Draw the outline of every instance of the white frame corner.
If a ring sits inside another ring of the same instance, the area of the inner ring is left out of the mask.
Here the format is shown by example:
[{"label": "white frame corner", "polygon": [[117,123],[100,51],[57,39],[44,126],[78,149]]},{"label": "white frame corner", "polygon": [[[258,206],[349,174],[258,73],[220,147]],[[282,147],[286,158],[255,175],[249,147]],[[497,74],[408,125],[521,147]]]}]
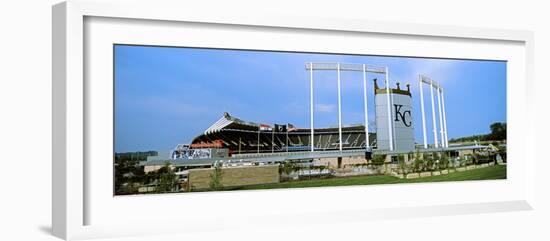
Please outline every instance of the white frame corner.
[{"label": "white frame corner", "polygon": [[[89,16],[210,23],[218,23],[232,25],[248,25],[262,27],[274,27],[380,33],[476,39],[514,41],[526,44],[526,69],[527,101],[533,104],[533,92],[534,62],[533,33],[528,31],[505,30],[399,23],[336,19],[308,19],[289,16],[274,16],[264,15],[260,17],[238,16],[229,13],[223,16],[211,16],[185,7],[185,3],[151,1],[147,3],[140,2],[120,4],[105,2],[70,0],[53,6],[52,11],[52,23],[53,27],[52,40],[52,77],[53,81],[52,98],[53,109],[52,118],[53,137],[52,162],[52,225],[54,235],[64,239],[75,239],[95,236],[90,234],[90,229],[83,225],[85,216],[84,196],[86,191],[84,176],[85,165],[83,159],[85,154],[84,137],[84,116],[85,110],[83,77],[84,73],[84,18]],[[525,200],[519,200],[515,203],[506,202],[502,204],[516,210],[532,209],[534,202],[535,145],[527,145],[530,153],[526,153],[526,158],[533,161],[526,167],[531,175]],[[481,204],[478,208],[479,212],[509,210],[503,206],[492,204]],[[534,120],[525,120],[531,122],[526,134],[529,141],[534,141]],[[468,206],[458,206],[461,213],[467,213]],[[525,112],[531,116],[535,111],[530,107]],[[157,11],[148,11],[153,7]],[[442,212],[436,215],[446,215]]]}]

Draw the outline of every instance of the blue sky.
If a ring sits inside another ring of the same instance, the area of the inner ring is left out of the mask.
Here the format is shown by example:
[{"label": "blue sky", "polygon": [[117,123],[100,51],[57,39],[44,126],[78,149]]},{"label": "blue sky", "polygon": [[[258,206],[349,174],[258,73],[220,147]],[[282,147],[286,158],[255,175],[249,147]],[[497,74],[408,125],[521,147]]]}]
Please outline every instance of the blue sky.
[{"label": "blue sky", "polygon": [[[331,62],[362,63],[388,67],[393,88],[398,81],[404,87],[407,83],[411,84],[413,100],[413,122],[416,141],[421,143],[422,135],[418,74],[424,74],[439,82],[445,90],[445,101],[448,135],[449,139],[468,135],[488,133],[490,123],[506,121],[506,62],[394,57],[275,52],[117,45],[114,52],[115,59],[115,152],[158,150],[168,150],[180,143],[188,143],[222,116],[224,112],[245,120],[269,124],[282,124],[291,123],[298,127],[309,128],[309,72],[305,70],[305,62]],[[337,90],[336,72],[315,72],[315,128],[337,126]],[[364,123],[361,72],[343,72],[341,76],[342,84],[342,117],[344,125]],[[369,118],[374,122],[374,101],[372,79],[377,77],[379,85],[383,86],[384,75],[368,74]],[[427,115],[426,125],[431,128],[429,89],[425,86],[424,99]],[[428,141],[433,144],[433,139],[428,128]]]}]

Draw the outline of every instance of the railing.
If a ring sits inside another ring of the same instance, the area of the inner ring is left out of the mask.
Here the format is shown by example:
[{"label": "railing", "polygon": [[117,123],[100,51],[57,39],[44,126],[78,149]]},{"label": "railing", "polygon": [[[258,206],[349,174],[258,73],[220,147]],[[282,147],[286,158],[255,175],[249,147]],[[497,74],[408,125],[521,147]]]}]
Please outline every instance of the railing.
[{"label": "railing", "polygon": [[338,151],[340,150],[324,151],[313,151],[315,152],[307,151],[283,152],[267,153],[251,153],[239,154],[235,154],[231,157],[237,158],[241,157],[245,158],[264,157],[285,156],[291,156],[310,155],[314,155],[347,154],[351,154],[364,153],[366,149],[355,149],[351,150],[346,150]]}]

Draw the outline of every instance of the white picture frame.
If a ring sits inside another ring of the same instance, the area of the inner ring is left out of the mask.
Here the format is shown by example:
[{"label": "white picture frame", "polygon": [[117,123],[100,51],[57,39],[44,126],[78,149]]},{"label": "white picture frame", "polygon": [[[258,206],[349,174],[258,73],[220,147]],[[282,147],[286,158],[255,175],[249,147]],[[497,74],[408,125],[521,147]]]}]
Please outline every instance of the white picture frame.
[{"label": "white picture frame", "polygon": [[[125,218],[115,215],[113,223],[89,222],[89,216],[104,206],[89,209],[91,190],[86,174],[92,166],[83,158],[91,153],[86,142],[88,114],[91,105],[86,100],[85,68],[89,67],[86,62],[85,19],[98,18],[111,18],[161,23],[192,23],[222,25],[227,29],[242,27],[251,27],[261,30],[288,30],[329,32],[382,34],[405,38],[418,37],[432,39],[465,41],[472,40],[485,42],[489,45],[499,42],[519,46],[522,55],[521,70],[515,73],[519,76],[508,89],[509,117],[512,113],[517,116],[510,128],[516,128],[508,138],[521,138],[516,141],[516,156],[521,154],[525,160],[514,167],[518,172],[517,179],[505,183],[463,184],[481,192],[496,187],[503,188],[514,185],[509,195],[491,199],[477,198],[453,202],[449,200],[438,202],[428,202],[412,201],[407,205],[382,199],[377,201],[391,204],[377,208],[352,207],[347,209],[331,208],[318,212],[310,210],[291,210],[282,214],[292,216],[294,221],[287,221],[286,226],[303,222],[334,222],[332,220],[356,220],[460,214],[533,209],[535,172],[534,139],[532,128],[517,130],[518,126],[533,126],[529,117],[532,113],[530,108],[521,108],[521,103],[530,106],[532,99],[526,94],[532,87],[533,77],[533,33],[528,31],[506,30],[384,22],[360,21],[345,19],[318,19],[259,14],[241,15],[208,15],[203,11],[188,8],[183,2],[146,2],[126,3],[85,1],[73,0],[53,6],[53,114],[52,220],[53,234],[63,239],[74,239],[174,232],[174,227],[167,225],[171,220],[164,221],[159,215],[154,216],[154,212],[143,212],[146,217],[157,222],[146,224],[150,229],[140,229],[133,225],[122,224]],[[188,204],[209,205],[208,199],[222,199],[237,203],[240,198],[266,200],[295,196],[307,198],[303,195],[316,196],[321,190],[302,190],[305,194],[285,190],[199,194],[195,196],[152,195],[125,198],[123,205],[137,207],[146,203],[155,206],[171,205],[183,197],[189,198]],[[288,220],[281,216],[281,210],[268,207],[254,206],[266,209],[265,213],[254,215],[250,211],[232,212],[223,212],[218,215],[238,215],[231,218],[238,221],[253,220],[254,225],[281,225],[277,220]],[[231,226],[223,221],[213,222],[211,218],[188,224],[175,232],[192,232],[207,229]],[[339,195],[343,198],[365,191],[364,187],[329,188],[332,195]],[[426,186],[426,195],[447,188],[458,188],[456,183],[440,183]],[[381,192],[394,187],[383,185],[369,188],[369,192]],[[326,214],[337,218],[323,221]],[[190,215],[200,215],[195,212]]]}]

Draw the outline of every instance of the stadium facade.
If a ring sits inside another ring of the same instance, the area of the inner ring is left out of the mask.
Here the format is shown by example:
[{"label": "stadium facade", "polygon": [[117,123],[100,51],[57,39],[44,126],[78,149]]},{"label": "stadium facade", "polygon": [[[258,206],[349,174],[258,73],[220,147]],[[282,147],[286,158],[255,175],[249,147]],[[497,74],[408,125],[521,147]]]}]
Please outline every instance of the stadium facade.
[{"label": "stadium facade", "polygon": [[[253,153],[285,152],[302,151],[308,151],[311,145],[310,129],[297,128],[290,124],[277,124],[271,125],[244,121],[238,118],[232,116],[228,113],[224,113],[222,117],[201,134],[193,139],[189,147],[192,149],[199,148],[224,148],[228,149],[230,154]],[[339,135],[338,128],[334,127],[332,128],[319,128],[315,129],[314,140],[314,150],[324,151],[329,150],[338,150],[339,146]],[[364,125],[343,126],[343,149],[347,150],[354,149],[364,149],[366,146],[366,135]],[[376,143],[376,133],[369,133],[369,139],[372,143]]]},{"label": "stadium facade", "polygon": [[[167,164],[174,170],[182,190],[210,190],[215,170],[219,167],[223,168],[222,186],[229,187],[275,183],[290,179],[294,180],[304,178],[323,178],[333,176],[365,175],[382,173],[393,175],[394,171],[399,169],[400,162],[410,163],[420,156],[441,157],[444,152],[456,163],[457,158],[467,158],[477,153],[489,153],[488,146],[476,145],[448,145],[447,130],[443,89],[439,84],[427,77],[419,76],[419,96],[421,107],[420,111],[423,143],[417,145],[414,138],[413,97],[409,83],[404,89],[397,82],[394,89],[390,87],[388,67],[375,67],[362,64],[322,63],[307,63],[306,68],[310,73],[310,128],[297,127],[291,124],[265,124],[240,119],[226,112],[205,130],[194,137],[190,143],[178,144],[173,150],[153,156],[147,156],[147,161],[140,163],[146,173],[153,172],[160,169]],[[337,71],[338,90],[338,127],[314,128],[314,84],[313,71]],[[342,125],[340,75],[340,71],[363,71],[364,124]],[[428,85],[431,105],[432,128],[434,143],[428,146],[427,137],[426,118],[423,93],[423,85]],[[375,120],[375,132],[369,132],[367,93],[374,92]],[[373,89],[367,92],[367,73],[385,74],[384,87],[379,87],[377,79],[373,79]],[[156,183],[140,188],[139,192],[154,192]],[[372,167],[373,160],[381,161],[387,164],[382,167]]]},{"label": "stadium facade", "polygon": [[[346,151],[356,156],[362,156],[365,160],[375,150],[389,150],[389,134],[391,137],[393,152],[407,152],[414,151],[415,147],[412,119],[412,95],[408,84],[405,89],[401,89],[398,82],[395,88],[380,88],[375,78],[373,84],[373,91],[375,95],[376,117],[376,133],[371,132],[367,134],[365,125],[359,124],[337,127],[315,128],[300,128],[290,124],[266,124],[242,120],[226,112],[208,128],[196,137],[188,144],[179,144],[170,154],[170,159],[174,160],[199,159],[225,159],[233,157],[257,157],[261,155],[281,153],[289,157],[304,152],[331,152]],[[394,106],[388,113],[388,101]],[[391,134],[386,131],[389,129],[393,130]],[[389,91],[390,97],[386,96]],[[388,129],[388,124],[392,125]],[[379,142],[380,137],[383,142]]]},{"label": "stadium facade", "polygon": [[[265,153],[286,152],[307,151],[312,149],[316,151],[340,150],[340,131],[338,127],[317,128],[313,129],[313,144],[310,128],[298,128],[291,124],[275,124],[271,125],[246,121],[233,116],[226,112],[223,116],[202,133],[194,138],[190,145],[179,145],[172,154],[173,158],[188,156],[187,150],[206,149],[228,149],[228,155],[252,153]],[[373,149],[389,149],[388,143],[389,135],[386,131],[390,122],[391,124],[394,145],[397,150],[413,151],[415,147],[412,119],[412,97],[409,84],[406,89],[401,89],[399,82],[396,89],[390,89],[390,101],[393,105],[390,116],[386,108],[387,104],[386,99],[387,90],[379,87],[376,79],[374,79],[374,90],[376,103],[376,133],[368,133],[368,141],[367,138],[365,125],[361,124],[342,126],[342,150]],[[378,145],[377,134],[382,142]]]},{"label": "stadium facade", "polygon": [[[156,165],[168,161],[175,166],[210,166],[217,161],[227,162],[238,161],[261,163],[279,163],[284,161],[317,160],[324,158],[337,158],[339,167],[343,158],[361,158],[367,163],[373,153],[386,155],[386,159],[390,160],[397,155],[405,154],[417,151],[424,152],[432,152],[451,151],[448,145],[443,90],[439,84],[427,77],[419,76],[423,146],[417,146],[414,136],[414,122],[412,104],[413,98],[410,84],[403,88],[397,82],[394,89],[390,87],[388,67],[379,67],[362,64],[336,63],[306,63],[306,69],[310,74],[310,128],[296,127],[291,124],[266,124],[243,120],[226,113],[203,132],[194,137],[190,143],[177,145],[171,152],[149,157],[145,165]],[[314,71],[336,71],[338,84],[338,127],[313,128],[314,112],[313,106],[314,93]],[[357,71],[363,73],[363,86],[365,123],[361,124],[343,126],[341,116],[340,71]],[[424,101],[422,85],[428,85],[430,89],[434,144],[428,146],[425,119]],[[369,132],[367,93],[374,93],[375,118],[376,132]],[[367,73],[385,74],[384,87],[379,86],[375,77],[371,91],[367,90]],[[436,114],[434,97],[437,98],[438,113]],[[440,117],[439,125],[436,125],[436,116]],[[439,141],[437,134],[441,134]]]}]

